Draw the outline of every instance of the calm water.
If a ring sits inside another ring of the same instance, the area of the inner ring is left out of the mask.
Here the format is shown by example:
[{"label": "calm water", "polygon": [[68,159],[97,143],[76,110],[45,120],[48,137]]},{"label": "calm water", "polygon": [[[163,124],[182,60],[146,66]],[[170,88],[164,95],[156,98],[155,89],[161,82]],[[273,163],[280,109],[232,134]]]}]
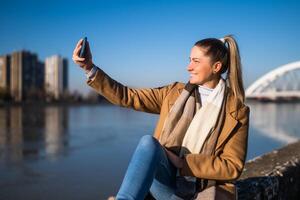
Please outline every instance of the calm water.
[{"label": "calm water", "polygon": [[[95,106],[79,106],[69,107],[57,106],[35,107],[20,107],[0,108],[0,199],[11,200],[28,199],[37,200],[94,199],[104,199],[108,196],[116,193],[120,185],[131,156],[138,141],[144,134],[152,134],[158,116],[109,105],[99,105]],[[249,103],[251,108],[249,142],[247,160],[300,139],[300,133],[298,129],[300,120],[300,103],[277,104],[273,103]]]}]

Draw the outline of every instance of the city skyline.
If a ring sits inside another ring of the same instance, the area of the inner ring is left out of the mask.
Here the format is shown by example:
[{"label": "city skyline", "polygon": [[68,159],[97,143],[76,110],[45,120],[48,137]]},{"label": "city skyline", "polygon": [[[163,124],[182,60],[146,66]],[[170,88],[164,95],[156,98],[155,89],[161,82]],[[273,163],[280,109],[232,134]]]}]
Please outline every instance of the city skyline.
[{"label": "city skyline", "polygon": [[66,99],[69,95],[68,86],[68,60],[58,55],[54,55],[46,57],[45,61],[41,61],[37,53],[26,50],[16,51],[0,56],[0,92],[3,100],[10,100],[17,102],[36,100],[45,100],[49,101]]},{"label": "city skyline", "polygon": [[86,35],[90,43],[95,63],[116,80],[126,85],[138,87],[156,87],[176,81],[186,82],[189,78],[186,69],[191,46],[198,40],[208,37],[220,38],[227,34],[233,34],[239,43],[243,67],[245,88],[267,72],[284,64],[300,60],[300,42],[298,38],[300,31],[298,24],[300,3],[296,1],[253,1],[249,2],[227,1],[204,2],[190,1],[141,1],[87,1],[83,4],[79,2],[59,1],[36,2],[30,0],[25,2],[19,1],[7,1],[2,4],[0,10],[1,22],[0,55],[17,50],[24,49],[39,53],[41,59],[45,60],[48,55],[59,54],[69,59],[69,84],[71,91],[77,90],[86,94],[91,90],[85,83],[86,77],[83,71],[71,61],[73,50],[78,40]]}]

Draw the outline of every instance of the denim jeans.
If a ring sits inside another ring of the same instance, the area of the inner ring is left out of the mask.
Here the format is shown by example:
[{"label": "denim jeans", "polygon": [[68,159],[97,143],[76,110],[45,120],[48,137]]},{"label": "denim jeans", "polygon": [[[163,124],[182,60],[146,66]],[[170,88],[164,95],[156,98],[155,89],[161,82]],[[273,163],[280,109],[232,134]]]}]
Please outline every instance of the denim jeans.
[{"label": "denim jeans", "polygon": [[176,167],[169,161],[164,149],[157,140],[153,137],[149,135],[144,135],[141,139],[133,155],[120,188],[118,193],[116,197],[117,200],[143,200],[149,191],[155,199],[159,200],[163,200],[170,199],[175,190],[176,184],[175,180],[176,178]]}]

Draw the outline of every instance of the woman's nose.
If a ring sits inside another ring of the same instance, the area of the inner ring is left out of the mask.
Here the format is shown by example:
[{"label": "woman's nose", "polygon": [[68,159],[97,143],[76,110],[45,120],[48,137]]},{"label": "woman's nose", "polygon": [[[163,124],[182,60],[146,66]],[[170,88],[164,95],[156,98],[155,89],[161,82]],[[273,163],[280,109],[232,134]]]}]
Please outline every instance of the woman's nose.
[{"label": "woman's nose", "polygon": [[187,67],[187,71],[191,71],[193,68],[191,62],[190,62]]}]

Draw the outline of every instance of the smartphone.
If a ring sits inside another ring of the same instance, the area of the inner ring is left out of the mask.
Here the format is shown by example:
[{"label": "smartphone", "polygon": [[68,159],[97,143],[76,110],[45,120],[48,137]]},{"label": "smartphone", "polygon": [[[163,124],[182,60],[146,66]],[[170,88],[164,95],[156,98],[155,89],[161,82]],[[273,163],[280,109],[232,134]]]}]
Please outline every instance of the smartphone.
[{"label": "smartphone", "polygon": [[83,58],[84,56],[85,58],[86,54],[87,49],[86,51],[87,45],[87,37],[84,37],[82,44],[81,51],[80,49],[79,57]]}]

